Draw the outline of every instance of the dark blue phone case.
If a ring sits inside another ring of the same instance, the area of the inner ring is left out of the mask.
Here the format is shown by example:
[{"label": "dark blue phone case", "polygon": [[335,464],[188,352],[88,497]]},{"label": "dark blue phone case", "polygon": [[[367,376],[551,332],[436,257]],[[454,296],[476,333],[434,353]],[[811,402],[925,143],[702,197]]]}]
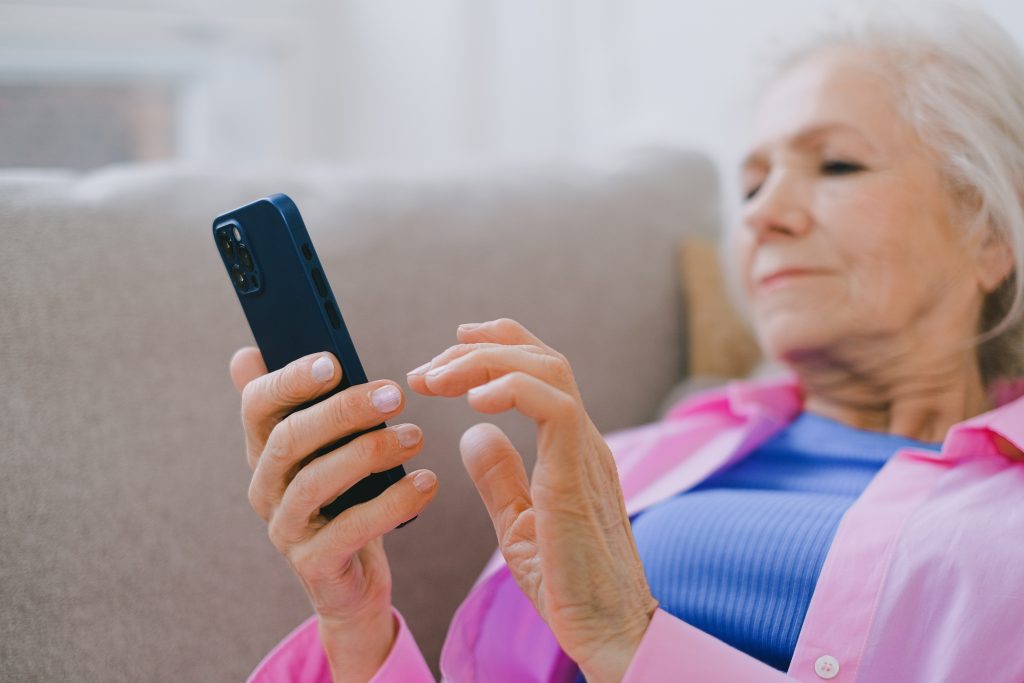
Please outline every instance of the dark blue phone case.
[{"label": "dark blue phone case", "polygon": [[[303,356],[320,351],[330,351],[338,358],[343,369],[342,379],[335,389],[295,409],[299,411],[353,385],[368,381],[324,272],[295,203],[284,194],[274,194],[218,216],[213,222],[214,239],[268,370],[272,372]],[[400,465],[386,471],[370,474],[320,510],[323,515],[331,519],[351,506],[370,500],[404,476],[406,470]],[[383,422],[368,430],[347,436],[320,449],[306,458],[302,464],[333,450],[367,432],[386,427]]]}]

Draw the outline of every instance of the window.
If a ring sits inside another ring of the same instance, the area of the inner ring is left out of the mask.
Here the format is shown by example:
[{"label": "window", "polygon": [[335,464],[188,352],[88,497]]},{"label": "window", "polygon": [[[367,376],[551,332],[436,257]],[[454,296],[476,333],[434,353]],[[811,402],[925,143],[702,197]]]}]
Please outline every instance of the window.
[{"label": "window", "polygon": [[176,157],[176,89],[171,85],[136,83],[85,83],[69,82],[0,84],[0,163],[6,167],[58,167],[86,169],[116,162],[163,160]]},{"label": "window", "polygon": [[0,167],[53,166],[85,170],[113,162],[167,160],[233,162],[267,164],[316,158],[315,152],[329,147],[317,125],[329,119],[329,108],[321,105],[325,72],[332,60],[323,58],[320,42],[332,30],[321,9],[331,6],[317,0],[271,0],[200,2],[193,0],[37,0],[17,2],[0,0]]}]

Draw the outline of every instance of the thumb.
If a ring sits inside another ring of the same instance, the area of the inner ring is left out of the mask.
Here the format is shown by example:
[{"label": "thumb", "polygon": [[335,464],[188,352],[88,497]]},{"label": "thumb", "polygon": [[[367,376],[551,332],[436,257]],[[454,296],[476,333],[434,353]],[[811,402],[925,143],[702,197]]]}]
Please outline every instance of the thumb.
[{"label": "thumb", "polygon": [[493,523],[500,542],[505,532],[522,512],[532,507],[528,478],[522,457],[504,432],[494,424],[481,423],[473,426],[464,433],[460,441],[460,449],[464,465],[478,490]]},{"label": "thumb", "polygon": [[248,383],[257,377],[267,374],[267,369],[259,349],[251,345],[238,349],[230,360],[229,371],[232,380],[237,390],[241,392]]}]

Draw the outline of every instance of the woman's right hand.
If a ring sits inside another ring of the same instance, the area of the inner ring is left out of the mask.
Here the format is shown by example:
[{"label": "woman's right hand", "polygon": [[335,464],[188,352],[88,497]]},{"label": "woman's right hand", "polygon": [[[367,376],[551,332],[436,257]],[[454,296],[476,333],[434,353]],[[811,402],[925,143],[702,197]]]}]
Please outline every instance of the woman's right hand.
[{"label": "woman's right hand", "polygon": [[386,658],[396,633],[391,610],[391,576],[381,535],[419,514],[436,493],[436,476],[428,470],[414,471],[368,502],[348,508],[331,521],[319,514],[320,509],[371,472],[381,472],[403,463],[421,451],[423,434],[415,425],[397,425],[367,433],[330,452],[306,462],[311,453],[347,435],[368,429],[400,413],[405,404],[401,389],[393,382],[381,380],[355,385],[309,407],[293,412],[295,408],[331,390],[341,379],[341,366],[332,354],[324,352],[302,357],[269,375],[258,348],[245,346],[233,355],[230,365],[231,378],[242,395],[242,418],[249,465],[254,471],[249,490],[250,504],[267,523],[270,540],[284,556],[299,579],[319,617],[319,631],[334,671],[344,671],[346,680],[366,680]]}]

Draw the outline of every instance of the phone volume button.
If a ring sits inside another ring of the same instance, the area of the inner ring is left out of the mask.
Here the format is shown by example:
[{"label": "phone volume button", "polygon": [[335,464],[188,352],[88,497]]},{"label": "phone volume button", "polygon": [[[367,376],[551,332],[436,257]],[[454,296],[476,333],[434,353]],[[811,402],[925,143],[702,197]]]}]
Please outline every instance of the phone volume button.
[{"label": "phone volume button", "polygon": [[319,268],[314,267],[311,271],[311,276],[318,293],[323,297],[327,297],[327,291],[325,282],[322,273]]},{"label": "phone volume button", "polygon": [[327,300],[324,305],[332,326],[336,329],[339,329],[341,324],[339,313],[333,301]]}]

